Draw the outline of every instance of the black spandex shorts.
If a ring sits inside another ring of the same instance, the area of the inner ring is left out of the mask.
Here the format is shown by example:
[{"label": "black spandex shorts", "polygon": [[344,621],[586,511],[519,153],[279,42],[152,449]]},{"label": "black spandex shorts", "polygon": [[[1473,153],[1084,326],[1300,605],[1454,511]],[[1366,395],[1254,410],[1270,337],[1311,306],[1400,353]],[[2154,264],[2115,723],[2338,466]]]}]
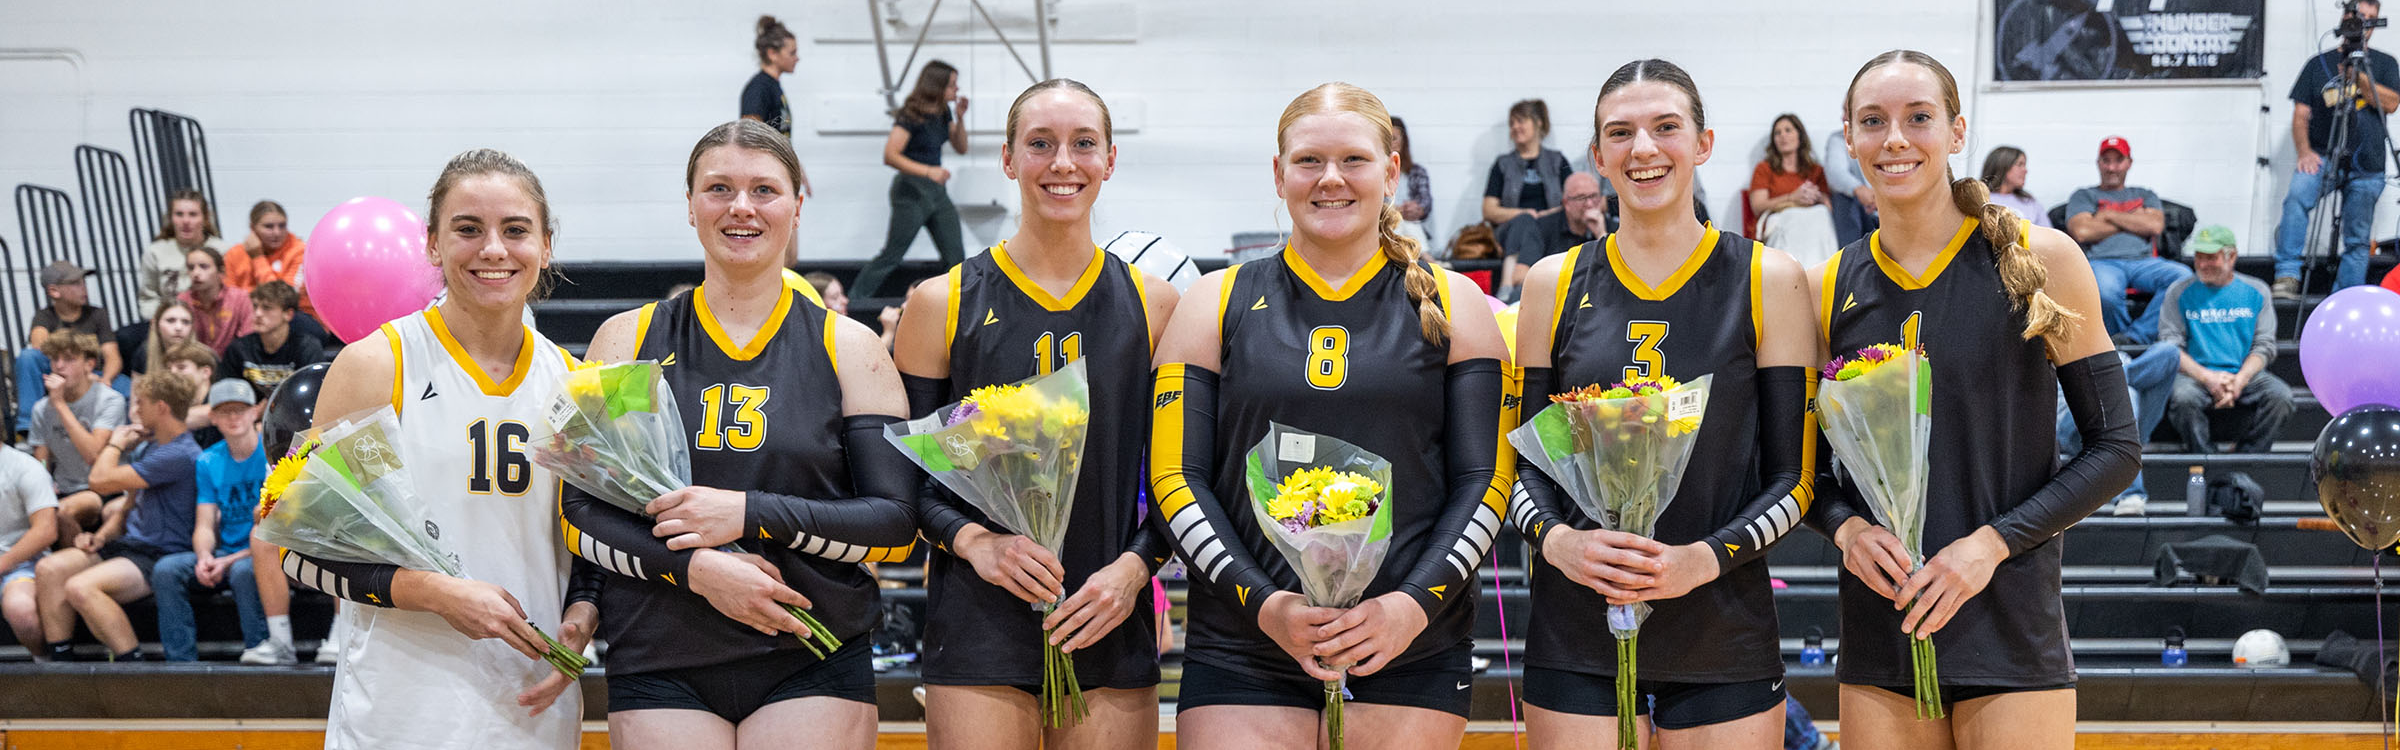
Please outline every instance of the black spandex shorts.
[{"label": "black spandex shorts", "polygon": [[820,663],[804,650],[780,650],[766,655],[725,664],[634,674],[608,674],[607,687],[610,713],[650,709],[683,709],[707,711],[737,725],[756,711],[772,703],[807,697],[831,697],[873,704],[876,700],[874,676],[867,638],[854,638]]},{"label": "black spandex shorts", "polygon": [[[1467,718],[1472,699],[1471,645],[1463,643],[1457,647],[1401,665],[1392,665],[1372,675],[1349,678],[1350,702],[1425,708]],[[1317,710],[1325,705],[1322,682],[1311,679],[1294,680],[1265,678],[1189,660],[1185,662],[1177,705],[1178,712],[1213,705],[1281,706]]]},{"label": "black spandex shorts", "polygon": [[[1940,687],[1943,703],[1950,705],[1986,697],[2015,693],[2070,689],[2076,687],[2076,683],[2070,682],[2061,684],[2021,687],[1956,685],[1944,685]],[[1914,699],[1915,693],[1913,686],[1893,686],[1875,685],[1871,687]]]},{"label": "black spandex shorts", "polygon": [[146,584],[159,560],[167,554],[160,551],[119,539],[108,543],[101,548],[98,553],[102,561],[122,558],[134,564],[138,569],[142,579]]},{"label": "black spandex shorts", "polygon": [[[1734,683],[1690,683],[1637,680],[1637,690],[1649,700],[1633,708],[1636,715],[1651,715],[1652,724],[1662,729],[1679,730],[1724,723],[1767,711],[1784,702],[1786,694],[1782,677]],[[1588,716],[1618,716],[1614,676],[1527,666],[1524,672],[1526,703],[1551,711]]]}]

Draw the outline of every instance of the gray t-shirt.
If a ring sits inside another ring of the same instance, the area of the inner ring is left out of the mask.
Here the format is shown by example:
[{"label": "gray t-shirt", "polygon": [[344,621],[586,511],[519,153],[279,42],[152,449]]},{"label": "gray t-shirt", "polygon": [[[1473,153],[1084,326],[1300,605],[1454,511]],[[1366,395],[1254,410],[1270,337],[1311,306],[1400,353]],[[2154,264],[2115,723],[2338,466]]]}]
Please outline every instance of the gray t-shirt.
[{"label": "gray t-shirt", "polygon": [[0,446],[0,554],[12,547],[31,529],[30,516],[39,510],[57,507],[57,495],[52,492],[50,479],[43,466],[27,453]]},{"label": "gray t-shirt", "polygon": [[[2126,186],[2114,191],[2105,191],[2095,187],[2085,187],[2073,192],[2066,213],[2068,217],[2095,212],[2102,209],[2124,212],[2143,210],[2163,210],[2163,201],[2146,187]],[[2129,232],[2120,231],[2093,244],[2088,249],[2088,258],[2124,260],[2152,257],[2151,241]]]},{"label": "gray t-shirt", "polygon": [[[48,397],[36,402],[28,440],[33,447],[48,447],[55,469],[52,474],[57,494],[66,495],[89,488],[90,465],[72,443]],[[106,433],[125,423],[127,408],[125,398],[106,385],[96,383],[91,385],[82,398],[69,404],[68,410],[88,430],[95,433]]]}]

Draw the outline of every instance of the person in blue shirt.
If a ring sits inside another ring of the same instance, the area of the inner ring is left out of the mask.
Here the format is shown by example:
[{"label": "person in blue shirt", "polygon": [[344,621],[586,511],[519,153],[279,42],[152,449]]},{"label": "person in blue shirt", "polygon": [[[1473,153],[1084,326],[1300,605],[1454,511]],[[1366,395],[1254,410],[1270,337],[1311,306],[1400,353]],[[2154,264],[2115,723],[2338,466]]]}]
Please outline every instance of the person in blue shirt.
[{"label": "person in blue shirt", "polygon": [[192,550],[162,557],[150,576],[150,586],[158,595],[156,604],[160,636],[166,661],[196,661],[197,633],[191,598],[231,586],[246,648],[257,646],[269,637],[267,623],[257,588],[250,542],[251,528],[268,465],[254,422],[255,390],[242,378],[228,378],[212,384],[208,395],[210,423],[223,434],[222,440],[199,453],[194,470],[197,492]]},{"label": "person in blue shirt", "polygon": [[2267,453],[2281,425],[2293,410],[2292,389],[2266,368],[2277,357],[2276,315],[2268,285],[2259,279],[2234,272],[2236,253],[2234,233],[2221,225],[2211,225],[2197,230],[2186,245],[2197,275],[2177,282],[2160,295],[2160,344],[2178,346],[2182,351],[2180,371],[2169,398],[2167,416],[2184,438],[2186,453],[2215,453],[2206,412],[2243,406],[2252,412],[2236,444],[2237,453]]},{"label": "person in blue shirt", "polygon": [[[71,547],[48,554],[36,567],[37,606],[50,660],[71,659],[70,641],[79,616],[117,661],[142,660],[136,635],[121,605],[150,595],[149,576],[163,557],[190,551],[195,535],[196,485],[193,472],[200,449],[184,424],[186,412],[199,395],[197,385],[185,378],[155,372],[136,379],[133,385],[133,424],[117,427],[93,461],[90,474],[91,489],[102,494],[128,493],[107,503],[98,530],[78,533]],[[126,454],[139,446],[146,450],[129,461]]]},{"label": "person in blue shirt", "polygon": [[[2400,107],[2400,62],[2387,53],[2363,49],[2346,76],[2342,71],[2345,49],[2326,50],[2303,63],[2288,97],[2294,103],[2291,130],[2297,158],[2275,237],[2275,295],[2297,298],[2310,215],[2326,194],[2341,193],[2340,259],[2333,289],[2364,284],[2375,207],[2386,180],[2387,115]],[[2360,0],[2354,6],[2361,21],[2372,21],[2380,17],[2380,1]],[[2339,154],[2331,141],[2335,122],[2349,117],[2348,137]],[[2375,30],[2364,30],[2369,40]]]}]

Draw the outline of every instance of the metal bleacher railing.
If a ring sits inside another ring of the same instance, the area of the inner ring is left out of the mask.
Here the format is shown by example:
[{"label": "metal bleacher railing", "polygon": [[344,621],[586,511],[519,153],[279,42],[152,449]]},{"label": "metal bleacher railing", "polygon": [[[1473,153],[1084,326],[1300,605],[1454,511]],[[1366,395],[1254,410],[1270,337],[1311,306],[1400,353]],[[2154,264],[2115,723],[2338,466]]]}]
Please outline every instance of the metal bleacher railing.
[{"label": "metal bleacher railing", "polygon": [[140,216],[145,236],[154,235],[164,214],[166,197],[178,189],[198,189],[208,200],[212,220],[220,227],[226,226],[217,214],[219,204],[215,192],[204,130],[197,120],[184,115],[154,109],[136,108],[129,112],[129,126],[141,182],[142,211]]},{"label": "metal bleacher railing", "polygon": [[152,234],[143,231],[145,209],[137,203],[135,181],[123,154],[114,150],[84,144],[76,148],[76,166],[91,260],[82,267],[95,272],[89,284],[92,301],[111,312],[114,320],[123,324],[146,316],[150,311],[137,310],[138,267],[143,246]]},{"label": "metal bleacher railing", "polygon": [[[52,262],[66,261],[88,268],[89,259],[69,194],[58,188],[20,183],[15,190],[15,204],[21,235],[25,245],[20,254],[13,254],[4,268],[7,278],[0,281],[11,288],[28,290],[28,296],[9,305],[10,312],[26,317],[18,320],[29,321],[33,312],[48,304],[46,292],[40,281],[38,269]],[[12,320],[7,330],[1,333],[12,351],[25,346],[27,326]]]}]

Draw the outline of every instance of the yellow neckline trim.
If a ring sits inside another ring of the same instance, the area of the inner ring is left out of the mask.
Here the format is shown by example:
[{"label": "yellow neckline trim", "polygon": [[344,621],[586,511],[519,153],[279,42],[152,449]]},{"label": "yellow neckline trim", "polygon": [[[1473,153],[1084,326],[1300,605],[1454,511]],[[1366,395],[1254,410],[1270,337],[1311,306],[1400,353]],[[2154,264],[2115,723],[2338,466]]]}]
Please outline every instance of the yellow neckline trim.
[{"label": "yellow neckline trim", "polygon": [[1005,239],[991,249],[996,264],[1007,278],[1023,293],[1047,310],[1053,312],[1064,312],[1072,310],[1096,283],[1104,266],[1105,251],[1097,246],[1093,247],[1090,261],[1063,298],[1054,296],[1024,274],[1007,251]]},{"label": "yellow neckline trim", "polygon": [[705,302],[705,283],[692,291],[692,305],[701,326],[718,348],[729,357],[737,361],[747,361],[757,356],[774,337],[789,312],[794,294],[789,284],[779,284],[779,295],[775,306],[762,326],[744,346],[736,347],[716,320]]},{"label": "yellow neckline trim", "polygon": [[1708,260],[1719,241],[1720,233],[1712,224],[1708,226],[1699,244],[1664,282],[1654,288],[1642,279],[1624,263],[1615,233],[1606,239],[1606,252],[1610,267],[1620,282],[1638,298],[1647,301],[1662,301],[1674,295],[1697,271]]},{"label": "yellow neckline trim", "polygon": [[504,397],[511,395],[529,371],[533,362],[535,333],[529,328],[525,329],[520,348],[514,359],[511,375],[504,382],[494,383],[486,372],[454,339],[437,307],[428,307],[424,313],[429,329],[455,363],[471,377],[485,396]]},{"label": "yellow neckline trim", "polygon": [[1321,298],[1335,302],[1345,301],[1379,273],[1388,262],[1381,248],[1360,268],[1337,287],[1331,285],[1297,253],[1294,247],[1287,244],[1283,251],[1283,258],[1304,283]]},{"label": "yellow neckline trim", "polygon": [[1921,278],[1910,273],[1886,253],[1880,243],[1880,230],[1870,235],[1870,247],[1873,259],[1886,276],[1896,284],[1907,290],[1921,290],[1935,281],[1952,261],[1968,239],[1979,226],[1979,219],[1971,216],[1966,218],[1949,242],[1928,267]]}]

